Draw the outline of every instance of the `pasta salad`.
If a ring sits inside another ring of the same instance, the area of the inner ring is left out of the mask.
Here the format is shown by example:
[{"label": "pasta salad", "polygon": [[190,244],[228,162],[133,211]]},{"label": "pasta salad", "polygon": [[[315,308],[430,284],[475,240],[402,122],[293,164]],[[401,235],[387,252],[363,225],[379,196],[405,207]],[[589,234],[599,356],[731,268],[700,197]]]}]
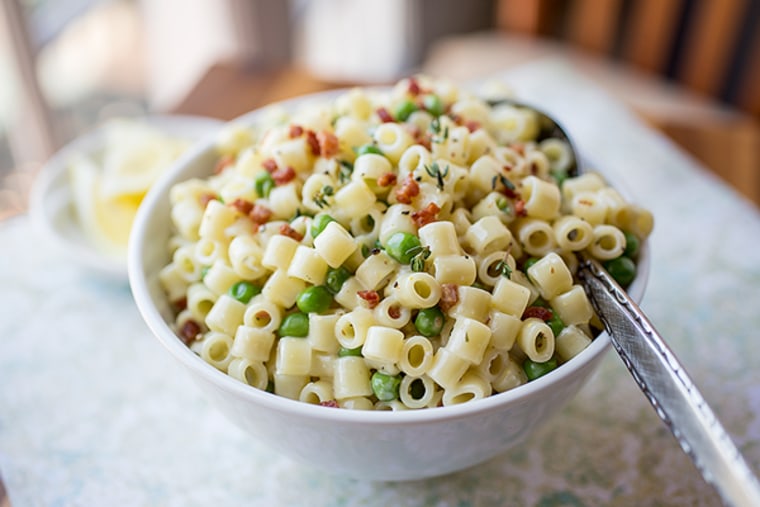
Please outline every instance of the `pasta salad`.
[{"label": "pasta salad", "polygon": [[638,245],[652,232],[652,213],[627,201],[596,172],[574,176],[572,151],[564,140],[545,136],[536,111],[507,104],[491,103],[447,81],[420,76],[402,80],[386,91],[355,89],[293,113],[273,115],[269,122],[249,128],[230,127],[218,142],[219,160],[206,179],[193,179],[174,185],[170,194],[175,232],[170,245],[173,260],[158,275],[176,311],[175,329],[179,337],[210,365],[253,387],[305,402],[349,409],[413,409],[460,404],[512,389],[560,367],[590,344],[601,326],[582,287],[575,280],[576,252],[583,251],[602,262],[623,287],[635,277]]}]

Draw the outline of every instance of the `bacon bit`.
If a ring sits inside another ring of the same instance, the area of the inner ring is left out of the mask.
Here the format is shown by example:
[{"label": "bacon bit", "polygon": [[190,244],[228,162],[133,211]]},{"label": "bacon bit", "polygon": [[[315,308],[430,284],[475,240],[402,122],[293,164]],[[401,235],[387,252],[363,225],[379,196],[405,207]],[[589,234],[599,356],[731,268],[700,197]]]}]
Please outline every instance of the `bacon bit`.
[{"label": "bacon bit", "polygon": [[430,150],[431,146],[431,138],[430,134],[422,130],[415,125],[409,124],[405,124],[406,127],[409,133],[415,141],[415,144],[419,144],[426,148],[426,149]]},{"label": "bacon bit", "polygon": [[412,138],[417,139],[421,137],[423,132],[422,131],[418,126],[413,124],[406,123],[402,126],[405,128]]},{"label": "bacon bit", "polygon": [[410,204],[413,198],[417,196],[420,192],[418,183],[414,179],[411,173],[409,173],[402,183],[401,187],[396,190],[395,195],[398,202],[405,204]]},{"label": "bacon bit", "polygon": [[401,311],[399,307],[395,305],[393,305],[388,307],[388,316],[392,318],[393,319],[398,319],[401,315]]},{"label": "bacon bit", "polygon": [[304,128],[299,125],[298,125],[292,124],[294,125],[290,125],[289,133],[289,137],[292,139],[300,137],[304,132]]},{"label": "bacon bit", "polygon": [[578,200],[578,203],[587,206],[592,206],[593,204],[593,202],[587,199],[582,198]]},{"label": "bacon bit", "polygon": [[436,221],[438,212],[440,212],[440,207],[436,203],[430,202],[424,209],[413,212],[411,215],[412,220],[414,221],[418,228],[422,227],[432,222]]},{"label": "bacon bit", "polygon": [[177,312],[181,312],[187,308],[187,300],[186,296],[172,302],[173,307],[175,308]]},{"label": "bacon bit", "polygon": [[273,212],[267,207],[260,204],[255,204],[248,214],[249,218],[256,224],[264,224],[268,222]]},{"label": "bacon bit", "polygon": [[340,407],[337,401],[333,399],[329,400],[327,400],[319,402],[319,405],[322,406],[333,408],[340,408]]},{"label": "bacon bit", "polygon": [[501,190],[501,193],[507,197],[513,199],[519,198],[519,194],[517,193],[513,190],[509,188],[505,187],[505,188]]},{"label": "bacon bit", "polygon": [[228,205],[233,207],[239,212],[245,215],[247,215],[253,210],[254,204],[248,200],[240,198],[236,198],[233,202]]},{"label": "bacon bit", "polygon": [[389,172],[381,175],[377,180],[378,186],[382,187],[386,187],[395,185],[397,181],[397,175],[391,172]]},{"label": "bacon bit", "polygon": [[525,152],[525,148],[524,144],[520,143],[516,143],[510,146],[510,147],[519,154],[519,155],[524,156]]},{"label": "bacon bit", "polygon": [[186,345],[190,345],[197,337],[201,330],[201,326],[195,321],[189,318],[182,326],[180,330],[179,337]]},{"label": "bacon bit", "polygon": [[220,157],[215,166],[213,172],[216,176],[221,173],[228,167],[234,164],[236,158],[232,155],[225,155]]},{"label": "bacon bit", "polygon": [[502,194],[511,199],[515,199],[520,197],[520,196],[516,191],[509,187],[505,186],[500,191]]},{"label": "bacon bit", "polygon": [[320,144],[317,137],[316,133],[312,130],[306,130],[306,141],[310,148],[311,152],[314,156],[319,156],[320,152]]},{"label": "bacon bit", "polygon": [[204,193],[199,196],[199,202],[202,208],[205,208],[208,204],[210,202],[214,200],[217,200],[218,198],[215,194],[209,193]]},{"label": "bacon bit", "polygon": [[462,125],[463,121],[463,118],[459,115],[454,113],[449,115],[450,119],[457,125]]},{"label": "bacon bit", "polygon": [[267,172],[272,173],[278,169],[278,168],[277,164],[275,160],[271,158],[270,158],[268,159],[267,159],[262,162],[262,166]]},{"label": "bacon bit", "polygon": [[481,126],[479,122],[472,120],[468,120],[464,123],[469,132],[471,133],[479,129]]},{"label": "bacon bit", "polygon": [[441,297],[439,303],[440,308],[444,311],[446,311],[454,306],[458,301],[458,288],[456,284],[441,284]]},{"label": "bacon bit", "polygon": [[382,122],[385,123],[394,122],[394,120],[390,113],[383,107],[381,107],[376,110],[376,113]]},{"label": "bacon bit", "polygon": [[301,241],[303,239],[303,235],[291,227],[289,224],[285,223],[280,226],[279,231],[280,234],[291,238],[297,241]]},{"label": "bacon bit", "polygon": [[365,301],[368,308],[371,309],[375,308],[380,301],[380,296],[378,292],[374,290],[360,290],[362,291],[357,291],[357,295],[363,300]]},{"label": "bacon bit", "polygon": [[336,135],[328,131],[322,131],[317,134],[317,138],[320,148],[320,155],[325,158],[330,158],[336,155],[339,151],[339,143]]},{"label": "bacon bit", "polygon": [[408,90],[407,90],[410,95],[416,96],[420,94],[421,93],[421,89],[417,80],[413,77],[412,77],[410,78],[409,79]]},{"label": "bacon bit", "polygon": [[530,318],[537,318],[541,320],[546,321],[550,320],[553,316],[552,311],[546,308],[537,306],[529,306],[524,312],[522,316],[523,320]]},{"label": "bacon bit", "polygon": [[289,182],[293,180],[296,176],[295,171],[292,167],[289,166],[283,169],[278,169],[272,173],[272,177],[276,185],[282,185]]},{"label": "bacon bit", "polygon": [[513,166],[508,164],[506,165],[505,165],[501,168],[506,172],[510,172],[513,170]]},{"label": "bacon bit", "polygon": [[514,206],[515,212],[517,216],[523,217],[527,216],[527,211],[525,208],[525,201],[521,199],[519,199],[514,202]]}]

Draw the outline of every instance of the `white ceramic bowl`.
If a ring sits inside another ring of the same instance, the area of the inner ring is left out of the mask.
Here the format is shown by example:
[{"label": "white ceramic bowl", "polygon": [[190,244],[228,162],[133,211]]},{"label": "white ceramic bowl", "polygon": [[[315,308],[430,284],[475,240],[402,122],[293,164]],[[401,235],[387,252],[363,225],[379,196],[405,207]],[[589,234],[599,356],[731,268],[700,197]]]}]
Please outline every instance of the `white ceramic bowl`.
[{"label": "white ceramic bowl", "polygon": [[[132,231],[128,256],[129,276],[133,296],[146,323],[175,360],[182,365],[211,402],[244,430],[288,456],[330,473],[367,480],[413,480],[446,474],[486,461],[518,443],[560,409],[576,394],[597,367],[611,343],[606,332],[600,335],[579,355],[550,373],[518,388],[480,400],[455,406],[405,411],[356,411],[324,407],[291,400],[252,388],[217,370],[195,354],[176,337],[170,326],[173,316],[157,277],[159,270],[169,262],[166,245],[171,231],[169,193],[172,184],[192,178],[209,176],[216,160],[212,142],[195,146],[192,153],[154,185],[143,202]],[[649,253],[643,244],[639,265],[639,275],[628,290],[636,302],[642,298],[649,269]],[[255,122],[260,111],[242,116],[242,123]],[[293,107],[299,100],[283,103],[284,107]]]},{"label": "white ceramic bowl", "polygon": [[[80,224],[75,210],[68,171],[72,158],[81,155],[89,156],[103,153],[106,141],[103,127],[97,127],[73,140],[51,157],[42,168],[35,181],[30,198],[30,211],[33,222],[45,234],[62,247],[69,260],[105,278],[120,281],[126,281],[127,275],[126,258],[105,254],[89,242]],[[216,132],[223,123],[215,119],[195,116],[165,115],[154,115],[133,119],[143,122],[173,137],[194,142]]]}]

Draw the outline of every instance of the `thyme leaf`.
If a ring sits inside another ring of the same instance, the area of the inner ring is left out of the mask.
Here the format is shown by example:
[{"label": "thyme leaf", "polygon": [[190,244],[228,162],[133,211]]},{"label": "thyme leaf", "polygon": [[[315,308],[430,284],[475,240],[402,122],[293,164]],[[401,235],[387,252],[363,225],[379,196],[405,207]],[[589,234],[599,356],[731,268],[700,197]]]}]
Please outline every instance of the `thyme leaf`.
[{"label": "thyme leaf", "polygon": [[510,267],[506,261],[500,261],[497,265],[497,270],[504,278],[511,279],[512,272],[512,268]]},{"label": "thyme leaf", "polygon": [[338,160],[339,168],[338,177],[341,184],[348,183],[346,182],[350,181],[353,170],[353,166],[350,162],[343,160]]},{"label": "thyme leaf", "polygon": [[435,117],[431,122],[429,127],[432,133],[435,134],[430,140],[435,143],[440,144],[444,143],[448,138],[449,134],[449,130],[448,126],[442,128],[439,117]]},{"label": "thyme leaf", "polygon": [[503,174],[499,174],[499,177],[500,181],[504,187],[512,191],[515,191],[516,189],[515,185],[505,176]]},{"label": "thyme leaf", "polygon": [[424,271],[425,265],[425,261],[431,256],[431,251],[429,247],[423,247],[422,246],[410,248],[406,254],[414,256],[411,258],[410,265],[411,269],[415,272],[419,272]]},{"label": "thyme leaf", "polygon": [[335,193],[333,187],[329,185],[325,185],[318,191],[312,196],[313,201],[319,208],[323,208],[328,205],[327,197],[331,196]]},{"label": "thyme leaf", "polygon": [[425,165],[424,168],[427,173],[430,177],[435,178],[437,183],[438,190],[443,190],[445,184],[444,179],[449,173],[449,166],[446,166],[443,172],[437,162],[434,162],[430,165]]}]

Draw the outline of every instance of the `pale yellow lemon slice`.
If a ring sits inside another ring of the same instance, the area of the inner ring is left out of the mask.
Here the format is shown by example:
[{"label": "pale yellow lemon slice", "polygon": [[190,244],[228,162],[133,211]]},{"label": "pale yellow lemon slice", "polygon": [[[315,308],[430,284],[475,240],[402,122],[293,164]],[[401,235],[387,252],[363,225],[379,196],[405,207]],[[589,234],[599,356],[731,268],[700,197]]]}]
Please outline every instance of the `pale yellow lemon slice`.
[{"label": "pale yellow lemon slice", "polygon": [[142,196],[136,197],[105,197],[101,188],[102,182],[100,168],[90,159],[83,156],[75,159],[69,169],[72,195],[75,207],[83,233],[93,244],[97,248],[103,252],[115,256],[123,256],[126,248],[131,227]]},{"label": "pale yellow lemon slice", "polygon": [[181,155],[188,145],[187,141],[173,138],[148,125],[122,120],[112,120],[105,128],[105,148],[102,161],[102,175],[101,192],[104,197],[110,199],[141,198],[166,168]]},{"label": "pale yellow lemon slice", "polygon": [[150,125],[125,119],[116,119],[103,126],[103,151],[90,157],[82,155],[72,160],[69,172],[73,200],[82,229],[87,239],[101,252],[120,257],[125,255],[131,227],[140,203],[150,187],[156,180],[182,153],[189,145],[188,141],[170,136]]}]

